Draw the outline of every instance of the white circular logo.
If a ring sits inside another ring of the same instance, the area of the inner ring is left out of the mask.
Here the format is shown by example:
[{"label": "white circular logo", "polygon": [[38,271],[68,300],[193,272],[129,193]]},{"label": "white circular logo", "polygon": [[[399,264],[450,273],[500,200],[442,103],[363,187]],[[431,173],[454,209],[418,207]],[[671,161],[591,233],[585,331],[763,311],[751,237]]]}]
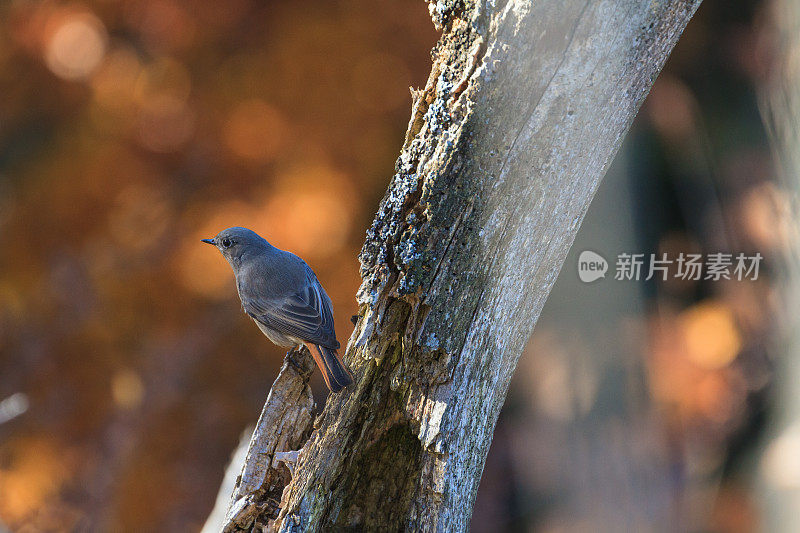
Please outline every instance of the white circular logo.
[{"label": "white circular logo", "polygon": [[579,255],[578,262],[578,273],[579,277],[582,282],[589,283],[605,277],[608,267],[607,261],[597,253],[588,250],[583,252]]}]

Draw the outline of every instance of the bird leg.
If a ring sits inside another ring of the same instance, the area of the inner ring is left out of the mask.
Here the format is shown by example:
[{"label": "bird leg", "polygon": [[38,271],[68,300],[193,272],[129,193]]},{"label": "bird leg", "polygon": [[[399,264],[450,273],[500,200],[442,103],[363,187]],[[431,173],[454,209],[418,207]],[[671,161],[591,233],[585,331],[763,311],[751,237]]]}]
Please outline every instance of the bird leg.
[{"label": "bird leg", "polygon": [[303,372],[303,367],[300,362],[295,359],[294,354],[297,352],[301,352],[302,346],[298,347],[294,347],[288,351],[285,355],[285,359],[293,366],[294,366],[297,371],[302,374]]}]

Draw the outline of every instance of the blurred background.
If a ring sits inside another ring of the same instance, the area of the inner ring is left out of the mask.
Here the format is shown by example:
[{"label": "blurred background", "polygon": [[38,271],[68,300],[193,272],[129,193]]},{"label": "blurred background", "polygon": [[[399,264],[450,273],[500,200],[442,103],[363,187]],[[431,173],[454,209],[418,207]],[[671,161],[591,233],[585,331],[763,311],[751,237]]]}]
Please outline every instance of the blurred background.
[{"label": "blurred background", "polygon": [[[210,512],[228,460],[246,426],[255,422],[283,356],[241,312],[229,267],[219,255],[198,241],[232,225],[246,225],[307,259],[335,301],[338,338],[348,339],[359,279],[356,255],[393,170],[410,114],[409,86],[424,85],[436,36],[424,1],[410,1],[101,0],[81,3],[11,0],[0,6],[0,531],[199,531]],[[473,518],[474,531],[588,531],[607,530],[756,531],[765,523],[763,496],[769,484],[797,489],[800,473],[800,440],[771,439],[769,427],[783,408],[774,387],[782,354],[781,273],[785,260],[791,196],[778,178],[758,104],[759,89],[774,58],[769,1],[705,0],[660,77],[592,206],[518,369],[489,455]],[[622,282],[609,277],[588,286],[577,279],[577,254],[589,248],[612,262],[618,253],[760,252],[764,257],[758,281]],[[326,392],[317,372],[313,381],[319,404]]]}]

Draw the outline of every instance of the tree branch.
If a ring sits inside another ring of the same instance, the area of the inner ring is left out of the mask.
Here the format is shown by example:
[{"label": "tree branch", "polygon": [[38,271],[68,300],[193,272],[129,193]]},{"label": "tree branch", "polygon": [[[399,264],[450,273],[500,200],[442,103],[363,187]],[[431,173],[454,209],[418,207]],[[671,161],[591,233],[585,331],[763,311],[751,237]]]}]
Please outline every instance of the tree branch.
[{"label": "tree branch", "polygon": [[278,459],[281,453],[299,449],[305,443],[312,428],[313,396],[308,382],[314,368],[314,363],[307,349],[289,352],[268,396],[250,442],[241,475],[237,478],[225,519],[223,531],[259,530],[258,526],[266,526],[277,514],[281,493],[290,478],[287,467],[281,465]]}]

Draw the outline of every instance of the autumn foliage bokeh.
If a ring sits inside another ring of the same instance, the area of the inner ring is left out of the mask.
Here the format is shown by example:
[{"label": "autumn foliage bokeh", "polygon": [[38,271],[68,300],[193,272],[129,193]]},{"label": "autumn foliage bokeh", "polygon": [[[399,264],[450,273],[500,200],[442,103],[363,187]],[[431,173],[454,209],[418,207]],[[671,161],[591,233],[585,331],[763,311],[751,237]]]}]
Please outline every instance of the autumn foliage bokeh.
[{"label": "autumn foliage bokeh", "polygon": [[[298,253],[314,268],[334,301],[338,337],[347,342],[359,279],[357,255],[366,228],[391,174],[411,108],[409,85],[425,82],[436,37],[423,2],[289,2],[144,0],[81,3],[9,2],[0,4],[0,367],[0,400],[20,391],[28,397],[28,412],[0,427],[0,520],[15,530],[178,531],[200,527],[211,508],[225,465],[244,427],[256,418],[283,355],[241,313],[230,269],[220,255],[199,241],[235,224],[251,227],[278,246]],[[315,375],[317,392],[325,390]]]},{"label": "autumn foliage bokeh", "polygon": [[[283,356],[241,312],[229,267],[217,252],[199,241],[231,225],[247,226],[307,260],[333,298],[338,339],[347,342],[359,282],[357,252],[394,168],[410,113],[409,87],[425,84],[437,36],[423,1],[103,0],[81,2],[0,2],[0,531],[198,531],[212,507],[227,462],[244,428],[255,421]],[[630,233],[629,252],[760,251],[767,259],[758,283],[604,285],[606,294],[578,284],[570,259],[522,359],[490,452],[473,519],[474,530],[591,531],[612,525],[640,531],[676,516],[701,529],[746,531],[755,521],[750,487],[736,476],[758,437],[771,378],[777,296],[771,267],[786,252],[787,194],[776,182],[754,95],[766,64],[758,24],[762,1],[704,2],[643,108],[587,219],[588,229],[609,226],[612,237]],[[630,183],[623,194],[605,192],[623,172]],[[605,236],[594,234],[584,245],[602,251]],[[325,385],[314,375],[318,403],[324,400]]]}]

